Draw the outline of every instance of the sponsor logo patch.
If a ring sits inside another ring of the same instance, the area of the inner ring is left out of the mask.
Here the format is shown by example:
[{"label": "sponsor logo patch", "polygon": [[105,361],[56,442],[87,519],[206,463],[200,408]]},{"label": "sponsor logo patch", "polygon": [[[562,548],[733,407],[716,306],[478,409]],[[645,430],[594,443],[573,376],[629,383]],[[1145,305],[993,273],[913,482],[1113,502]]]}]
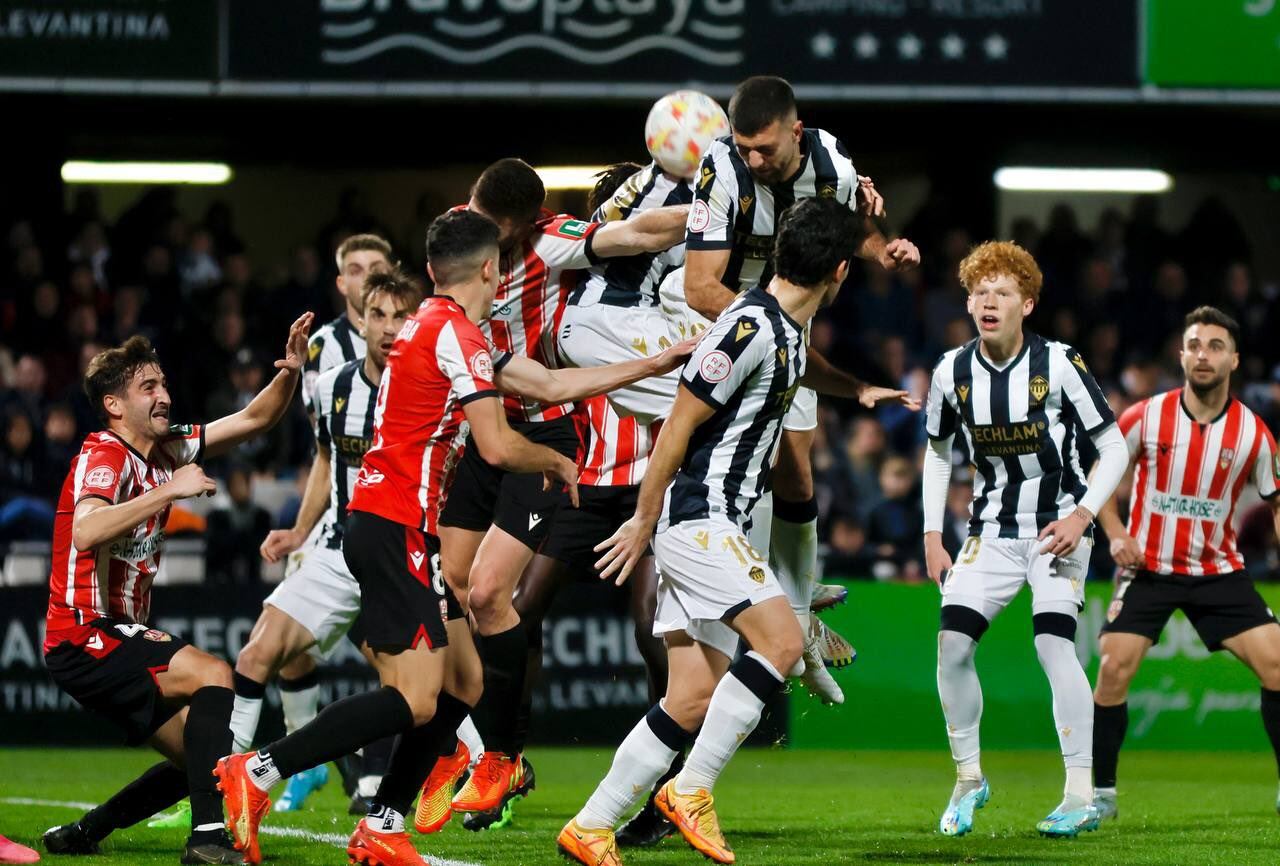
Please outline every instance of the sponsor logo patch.
[{"label": "sponsor logo patch", "polygon": [[169,426],[169,435],[175,436],[190,437],[193,433],[194,427],[190,424],[177,424]]},{"label": "sponsor logo patch", "polygon": [[342,412],[347,402],[346,398],[342,397],[335,398],[335,412],[340,413]]},{"label": "sponsor logo patch", "polygon": [[964,402],[967,398],[970,388],[966,385],[961,385],[957,387],[956,392],[960,402]]},{"label": "sponsor logo patch", "polygon": [[746,318],[739,320],[735,334],[735,342],[740,342],[745,339],[749,338],[758,331],[758,326],[752,321]]},{"label": "sponsor logo patch", "polygon": [[693,232],[703,232],[710,226],[711,215],[709,207],[705,201],[697,200],[692,205],[688,226],[689,230]]},{"label": "sponsor logo patch", "polygon": [[492,361],[488,351],[479,351],[470,359],[469,366],[474,377],[487,381],[492,381],[494,376]]},{"label": "sponsor logo patch", "polygon": [[95,468],[86,474],[84,481],[85,486],[100,489],[108,489],[112,488],[116,481],[116,473],[110,466],[100,466]]},{"label": "sponsor logo patch", "polygon": [[739,197],[739,205],[740,211],[744,213],[750,209],[754,200],[753,196],[748,195]]},{"label": "sponsor logo patch", "polygon": [[319,356],[323,348],[323,342],[318,340],[312,342],[308,347],[308,360],[313,363]]},{"label": "sponsor logo patch", "polygon": [[726,379],[732,370],[733,363],[727,354],[719,350],[714,350],[705,355],[700,364],[699,371],[704,380],[711,383],[717,383]]},{"label": "sponsor logo patch", "polygon": [[715,170],[710,166],[702,166],[697,188],[702,189],[708,186],[715,179]]},{"label": "sponsor logo patch", "polygon": [[586,234],[590,224],[581,220],[570,220],[558,225],[556,232],[562,236],[577,239],[582,239]]}]

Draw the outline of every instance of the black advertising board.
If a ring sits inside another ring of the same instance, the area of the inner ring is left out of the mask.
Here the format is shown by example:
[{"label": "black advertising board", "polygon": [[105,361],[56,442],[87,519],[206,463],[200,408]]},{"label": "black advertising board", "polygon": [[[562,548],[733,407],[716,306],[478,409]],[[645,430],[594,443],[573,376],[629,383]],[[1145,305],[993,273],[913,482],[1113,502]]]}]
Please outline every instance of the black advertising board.
[{"label": "black advertising board", "polygon": [[728,85],[750,74],[773,72],[810,91],[862,85],[1132,87],[1137,84],[1137,4],[1131,0],[320,0],[302,5],[229,0],[227,78],[241,82],[320,82],[334,84],[438,86],[497,94],[541,88],[554,95],[588,94],[602,88],[699,82]]},{"label": "black advertising board", "polygon": [[219,9],[217,0],[80,0],[76,3],[53,0],[0,0],[0,76],[24,78],[192,80],[210,82],[217,76]]}]

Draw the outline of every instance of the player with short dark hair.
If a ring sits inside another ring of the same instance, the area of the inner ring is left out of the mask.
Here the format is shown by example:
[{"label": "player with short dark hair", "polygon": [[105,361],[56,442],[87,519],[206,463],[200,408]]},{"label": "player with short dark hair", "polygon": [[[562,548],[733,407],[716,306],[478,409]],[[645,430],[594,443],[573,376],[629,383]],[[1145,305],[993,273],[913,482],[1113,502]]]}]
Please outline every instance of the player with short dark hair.
[{"label": "player with short dark hair", "polygon": [[[933,373],[928,403],[923,484],[924,534],[927,572],[942,590],[937,682],[958,779],[939,825],[943,835],[960,836],[972,830],[974,812],[987,802],[990,790],[981,769],[979,731],[983,697],[974,662],[978,640],[1025,583],[1031,587],[1034,647],[1053,693],[1053,716],[1064,760],[1066,779],[1063,801],[1037,827],[1043,835],[1071,837],[1099,826],[1090,775],[1092,711],[1087,678],[1076,655],[1074,641],[1092,545],[1089,525],[1124,473],[1124,445],[1110,408],[1077,350],[1024,330],[1024,321],[1038,302],[1043,277],[1032,255],[1011,242],[987,242],[976,247],[958,266],[979,337],[942,355]],[[969,534],[954,564],[941,541],[951,466],[952,443],[959,432],[975,468]],[[1089,435],[1100,457],[1089,479],[1080,466],[1078,437]]]},{"label": "player with short dark hair", "polygon": [[1104,819],[1117,815],[1117,763],[1128,725],[1127,690],[1145,655],[1158,640],[1173,610],[1182,609],[1209,651],[1228,650],[1259,676],[1262,720],[1280,768],[1280,625],[1251,581],[1237,546],[1233,518],[1245,484],[1251,482],[1269,505],[1275,530],[1280,534],[1280,460],[1272,434],[1259,416],[1231,395],[1230,379],[1239,362],[1239,324],[1215,307],[1201,305],[1186,316],[1182,338],[1183,387],[1141,400],[1123,413],[1119,422],[1135,472],[1128,527],[1121,521],[1115,501],[1110,499],[1098,514],[1118,568],[1115,591],[1100,638],[1100,665],[1094,692],[1094,777],[1097,805]]},{"label": "player with short dark hair", "polygon": [[151,588],[163,552],[163,528],[173,501],[213,492],[217,487],[198,464],[269,430],[281,419],[299,382],[312,315],[308,312],[292,324],[279,373],[244,409],[204,425],[172,424],[170,397],[158,357],[145,337],[136,336],[93,357],[85,376],[85,391],[107,428],[87,437],[64,482],[55,520],[44,660],[55,683],[84,707],[104,715],[123,728],[130,744],[148,743],[166,758],[78,821],[49,830],[43,839],[50,853],[89,854],[111,831],[130,826],[189,795],[193,824],[182,863],[238,863],[241,859],[224,830],[222,806],[211,776],[217,758],[231,747],[232,672],[226,663],[175,636],[149,627]]},{"label": "player with short dark hair", "polygon": [[[795,205],[783,216],[776,240],[778,268],[769,285],[744,292],[707,331],[684,370],[674,406],[663,427],[641,485],[635,515],[597,547],[601,577],[625,581],[652,543],[660,574],[654,632],[665,638],[670,670],[667,693],[633,729],[618,749],[608,774],[556,840],[564,855],[587,866],[621,866],[613,828],[668,768],[675,755],[693,740],[686,766],[660,790],[655,804],[696,850],[718,863],[732,863],[735,858],[719,827],[711,791],[722,770],[758,722],[763,708],[801,658],[805,637],[768,562],[747,540],[756,506],[764,492],[772,453],[782,432],[782,421],[802,380],[842,396],[899,400],[917,409],[904,392],[862,387],[862,383],[807,368],[805,328],[820,307],[832,302],[845,278],[856,246],[856,215],[838,202],[813,197]],[[748,650],[736,659],[739,637]]]}]

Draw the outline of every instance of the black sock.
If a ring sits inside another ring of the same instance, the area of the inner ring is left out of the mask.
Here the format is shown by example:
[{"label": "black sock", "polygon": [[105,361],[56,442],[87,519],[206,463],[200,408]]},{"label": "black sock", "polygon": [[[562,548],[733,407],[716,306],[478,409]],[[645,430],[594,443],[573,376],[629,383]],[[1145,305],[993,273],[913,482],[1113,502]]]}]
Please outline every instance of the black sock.
[{"label": "black sock", "polygon": [[371,802],[370,815],[375,815],[383,807],[391,808],[403,815],[407,813],[415,796],[424,783],[442,752],[444,742],[450,742],[449,755],[455,750],[457,728],[471,708],[447,693],[441,692],[438,698],[436,713],[430,721],[396,737],[389,765],[382,779],[377,794]]},{"label": "black sock", "polygon": [[1270,690],[1264,687],[1261,691],[1261,713],[1264,726],[1273,748],[1276,757],[1278,772],[1280,772],[1280,691]]},{"label": "black sock", "polygon": [[278,686],[281,691],[295,692],[304,690],[319,685],[318,670],[313,670],[295,679],[287,679],[282,676],[278,678]]},{"label": "black sock", "polygon": [[190,699],[183,736],[193,830],[204,825],[219,827],[224,823],[222,795],[216,790],[213,771],[217,761],[232,752],[232,734],[230,728],[230,720],[235,695],[232,689],[218,686],[204,686],[196,691]]},{"label": "black sock", "polygon": [[525,661],[525,678],[514,728],[515,741],[522,750],[527,740],[531,724],[533,697],[533,692],[540,675],[543,644],[541,623],[533,627],[526,627],[527,653]]},{"label": "black sock", "polygon": [[[233,683],[235,695],[245,698],[261,700],[265,698],[265,684],[252,679],[238,672],[233,672]],[[283,679],[280,686],[283,687]]]},{"label": "black sock", "polygon": [[372,776],[383,777],[387,771],[397,737],[393,735],[379,739],[363,747],[361,758],[361,777]]},{"label": "black sock", "polygon": [[1112,788],[1116,786],[1119,753],[1126,734],[1128,723],[1128,714],[1127,703],[1111,706],[1104,706],[1094,703],[1093,753],[1094,781],[1095,787]]},{"label": "black sock", "polygon": [[167,761],[162,761],[147,770],[105,802],[93,809],[80,819],[79,824],[87,836],[94,841],[99,841],[115,830],[130,826],[170,807],[188,794],[188,780],[186,771]]},{"label": "black sock", "polygon": [[394,688],[386,686],[379,689],[351,696],[327,705],[312,722],[262,750],[269,755],[282,776],[287,777],[320,764],[342,757],[375,740],[410,729],[413,725],[413,714],[405,698]]},{"label": "black sock", "polygon": [[512,755],[518,754],[522,747],[517,731],[520,704],[526,675],[527,637],[522,621],[511,629],[495,635],[478,637],[477,642],[484,666],[484,691],[481,703],[486,709],[483,715],[490,730],[481,732],[485,742],[486,750]]}]

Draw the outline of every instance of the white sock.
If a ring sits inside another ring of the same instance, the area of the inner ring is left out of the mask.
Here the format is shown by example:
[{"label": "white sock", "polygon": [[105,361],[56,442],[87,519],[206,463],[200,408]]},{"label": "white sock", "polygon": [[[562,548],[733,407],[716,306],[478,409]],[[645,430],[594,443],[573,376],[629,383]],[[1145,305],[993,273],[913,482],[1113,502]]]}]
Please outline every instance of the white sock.
[{"label": "white sock", "polygon": [[742,743],[758,724],[766,699],[782,685],[783,677],[765,658],[754,651],[750,651],[732,665],[713,693],[703,725],[694,743],[684,767],[675,779],[675,790],[682,794],[691,794],[701,789],[711,791],[719,775]]},{"label": "white sock", "polygon": [[1035,635],[1034,643],[1040,663],[1048,678],[1053,696],[1053,715],[1067,772],[1066,793],[1091,801],[1093,796],[1092,777],[1093,698],[1088,680],[1075,652],[1074,642],[1063,637],[1049,634]]},{"label": "white sock", "polygon": [[576,822],[585,829],[611,829],[644,798],[667,769],[688,736],[666,714],[659,704],[637,723],[619,747],[607,774],[575,817]]},{"label": "white sock", "polygon": [[979,764],[980,748],[979,729],[983,706],[983,697],[974,661],[977,643],[967,635],[956,631],[940,630],[938,638],[938,660],[937,685],[948,732],[952,755],[958,770],[971,774],[976,766],[981,779]]},{"label": "white sock", "polygon": [[295,691],[286,689],[286,680],[279,683],[282,708],[287,735],[293,733],[313,720],[318,713],[320,691],[318,683]]},{"label": "white sock", "polygon": [[259,750],[246,761],[246,769],[252,782],[262,791],[268,791],[282,780],[282,776],[268,753]]},{"label": "white sock", "polygon": [[233,707],[230,721],[230,726],[233,737],[233,752],[238,753],[248,752],[251,748],[258,725],[264,700],[260,698],[248,698],[237,694],[234,699]]},{"label": "white sock", "polygon": [[777,516],[779,503],[775,501],[769,552],[770,564],[793,609],[799,616],[808,614],[816,581],[818,541],[817,519],[799,523],[788,521]]},{"label": "white sock", "polygon": [[373,832],[387,834],[404,833],[405,829],[404,816],[392,808],[384,806],[379,806],[368,814],[365,819],[366,827]]},{"label": "white sock", "polygon": [[457,735],[468,749],[470,754],[470,766],[474,766],[480,759],[484,750],[484,744],[481,736],[471,716],[467,715],[458,728]]}]

